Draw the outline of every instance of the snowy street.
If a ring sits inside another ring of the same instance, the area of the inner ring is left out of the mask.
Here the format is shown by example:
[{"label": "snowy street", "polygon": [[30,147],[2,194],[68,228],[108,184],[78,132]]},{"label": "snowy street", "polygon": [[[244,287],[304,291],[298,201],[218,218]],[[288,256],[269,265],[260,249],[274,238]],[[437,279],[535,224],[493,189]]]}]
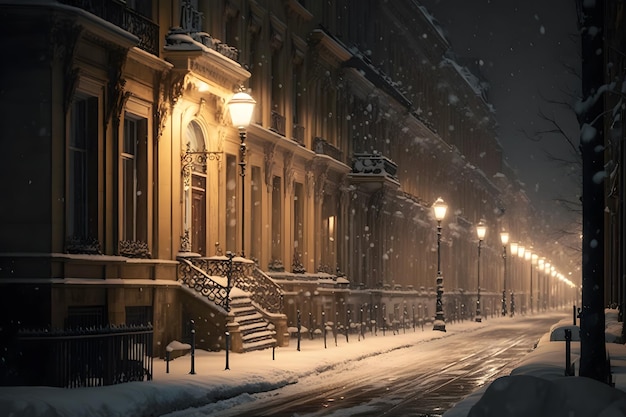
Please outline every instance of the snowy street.
[{"label": "snowy street", "polygon": [[[298,416],[429,416],[466,417],[471,406],[486,398],[492,413],[476,415],[507,417],[521,407],[532,411],[525,415],[539,416],[535,410],[549,410],[551,417],[579,409],[582,415],[599,416],[601,412],[626,414],[626,349],[623,344],[608,343],[616,390],[591,379],[563,377],[564,342],[545,342],[533,350],[534,343],[554,324],[562,320],[569,322],[571,315],[563,311],[526,316],[489,318],[480,322],[447,323],[445,333],[426,328],[391,334],[366,335],[364,340],[339,338],[336,345],[330,336],[326,350],[322,339],[303,338],[300,352],[295,339],[288,347],[277,349],[273,360],[271,349],[230,356],[230,370],[225,370],[225,352],[195,351],[195,374],[190,374],[191,358],[189,354],[172,361],[166,374],[166,361],[155,359],[153,381],[127,383],[103,387],[71,389],[44,387],[0,387],[0,415],[15,417],[111,417]],[[608,316],[606,335],[620,335],[622,323],[616,321],[617,311],[613,309]],[[495,398],[488,393],[496,379],[499,383]],[[585,394],[589,389],[595,392],[593,400]],[[573,353],[572,360],[578,361],[578,353]],[[506,377],[511,371],[520,376]],[[554,406],[562,412],[554,414]],[[570,403],[565,408],[564,398]]]},{"label": "snowy street", "polygon": [[[565,315],[548,315],[491,319],[481,323],[467,322],[449,325],[450,330],[441,338],[430,340],[424,336],[441,334],[430,329],[398,335],[375,336],[367,335],[365,340],[358,342],[356,336],[351,338],[350,345],[371,345],[396,339],[403,341],[387,352],[352,361],[340,361],[298,379],[298,382],[277,390],[251,395],[243,395],[234,407],[232,399],[198,408],[193,408],[169,414],[168,417],[219,415],[224,416],[300,416],[375,415],[379,416],[440,415],[465,396],[502,375],[507,375],[518,361],[531,350],[535,342],[556,321]],[[327,350],[316,350],[320,357],[332,356],[347,345],[340,337],[338,348],[333,341]],[[301,353],[305,358],[313,343],[319,346],[320,342],[304,339]],[[298,352],[289,352],[296,361]],[[294,344],[285,350],[296,350]]]}]

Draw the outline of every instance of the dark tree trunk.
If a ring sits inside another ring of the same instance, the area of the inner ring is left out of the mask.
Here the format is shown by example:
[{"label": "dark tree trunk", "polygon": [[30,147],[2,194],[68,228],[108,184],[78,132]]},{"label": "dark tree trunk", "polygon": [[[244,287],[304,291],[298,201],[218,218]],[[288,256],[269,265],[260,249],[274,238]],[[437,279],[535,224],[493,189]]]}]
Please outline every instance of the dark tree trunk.
[{"label": "dark tree trunk", "polygon": [[603,41],[604,35],[604,0],[584,1],[579,2],[582,49],[582,100],[578,115],[581,133],[580,143],[583,165],[583,187],[582,292],[580,375],[604,382],[608,382],[609,376],[606,361],[604,301],[604,161],[604,140],[603,99],[600,89],[604,83]]}]

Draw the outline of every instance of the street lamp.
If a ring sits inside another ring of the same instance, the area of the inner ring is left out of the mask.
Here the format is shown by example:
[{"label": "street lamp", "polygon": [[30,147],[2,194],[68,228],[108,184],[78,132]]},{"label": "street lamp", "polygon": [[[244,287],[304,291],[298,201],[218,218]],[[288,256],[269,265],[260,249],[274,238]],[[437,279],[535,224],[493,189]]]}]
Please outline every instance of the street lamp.
[{"label": "street lamp", "polygon": [[512,257],[511,262],[511,269],[512,271],[510,283],[511,291],[510,312],[510,316],[513,317],[515,312],[514,309],[514,288],[516,281],[516,276],[513,257],[517,255],[518,251],[518,242],[510,242],[510,252]]},{"label": "street lamp", "polygon": [[506,280],[507,266],[506,264],[507,252],[506,248],[509,240],[509,233],[504,231],[500,233],[501,242],[503,247],[502,257],[504,266],[503,273],[503,284],[502,303],[502,307],[501,311],[503,317],[507,315],[506,294]]},{"label": "street lamp", "polygon": [[545,262],[544,265],[544,293],[543,302],[544,310],[548,309],[549,308],[550,296],[550,292],[549,290],[550,286],[550,282],[551,266],[550,262]]},{"label": "street lamp", "polygon": [[477,273],[477,294],[476,311],[475,322],[482,322],[481,312],[480,301],[480,262],[481,246],[483,241],[486,234],[486,227],[483,221],[481,220],[476,227],[476,231],[478,239],[478,250]]},{"label": "street lamp", "polygon": [[[521,267],[522,267],[519,273],[520,277],[519,283],[519,287],[522,295],[523,297],[524,291],[524,283],[523,285],[524,279],[523,275],[524,271],[523,268],[523,264],[522,262]],[[524,259],[525,247],[522,245],[518,245],[517,256],[522,260]],[[514,301],[514,294],[512,297]],[[514,313],[512,310],[512,314]]]},{"label": "street lamp", "polygon": [[538,283],[538,297],[537,302],[538,310],[543,310],[542,303],[543,303],[542,286],[542,276],[538,273],[544,271],[545,263],[545,258],[541,257],[543,258],[539,258],[537,263],[538,275],[537,279]]},{"label": "street lamp", "polygon": [[537,271],[537,262],[540,256],[533,252],[525,259],[530,259],[530,312],[533,313],[533,300],[534,302],[533,295],[533,266],[535,267],[535,271],[537,276],[537,286],[539,286],[539,274]]},{"label": "street lamp", "polygon": [[246,163],[245,159],[246,153],[246,128],[249,126],[256,101],[247,93],[240,91],[231,98],[227,104],[231,116],[232,124],[238,128],[240,140],[240,147],[239,151],[240,160],[239,164],[240,168],[241,184],[241,256],[245,257],[244,247],[245,235],[245,216],[244,212],[245,208],[245,177]]},{"label": "street lamp", "polygon": [[[532,263],[530,263],[530,311],[532,314],[533,310],[533,291],[532,270]],[[532,253],[530,250],[526,250],[524,254],[524,260],[526,261],[530,261],[532,257]]]},{"label": "street lamp", "polygon": [[444,218],[447,210],[447,206],[441,197],[439,197],[432,206],[435,218],[437,222],[437,271],[436,286],[437,290],[436,301],[436,313],[433,330],[436,330],[445,332],[445,320],[443,312],[442,300],[443,292],[443,278],[441,272],[441,259],[440,255],[441,237],[441,222]]}]

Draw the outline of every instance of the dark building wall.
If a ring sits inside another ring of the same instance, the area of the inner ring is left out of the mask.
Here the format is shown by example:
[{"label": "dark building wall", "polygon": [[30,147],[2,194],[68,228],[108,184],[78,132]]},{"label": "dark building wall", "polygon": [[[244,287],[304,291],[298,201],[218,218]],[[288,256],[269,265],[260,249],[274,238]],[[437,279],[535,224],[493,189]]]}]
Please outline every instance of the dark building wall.
[{"label": "dark building wall", "polygon": [[9,15],[3,6],[0,10],[0,23],[3,33],[5,58],[0,73],[0,141],[2,148],[0,155],[0,188],[0,252],[50,252],[52,222],[51,189],[53,157],[52,145],[53,141],[52,108],[54,101],[53,84],[54,64],[52,55],[54,49],[51,39],[51,23],[49,15],[25,13],[21,16]]}]

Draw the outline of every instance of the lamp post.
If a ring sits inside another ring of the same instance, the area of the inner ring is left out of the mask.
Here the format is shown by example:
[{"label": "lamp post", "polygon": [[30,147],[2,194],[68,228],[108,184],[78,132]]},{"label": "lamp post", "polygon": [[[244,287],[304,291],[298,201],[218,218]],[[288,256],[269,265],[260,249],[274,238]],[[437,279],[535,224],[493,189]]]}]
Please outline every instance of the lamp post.
[{"label": "lamp post", "polygon": [[245,141],[246,137],[246,128],[249,126],[256,101],[247,93],[240,91],[231,98],[227,104],[231,116],[232,124],[237,127],[239,131],[240,143],[239,155],[240,159],[239,163],[241,180],[241,256],[245,258],[245,253],[244,249],[245,243],[245,216],[244,212],[245,208],[245,179],[246,163],[245,159],[247,149]]},{"label": "lamp post", "polygon": [[[530,311],[532,314],[533,310],[533,291],[532,270],[532,263],[529,262],[530,266],[530,299],[529,297],[530,305]],[[530,250],[526,250],[524,254],[524,260],[526,261],[530,261],[532,257],[532,253]]]},{"label": "lamp post", "polygon": [[442,301],[443,291],[443,277],[441,271],[441,259],[440,255],[441,239],[441,222],[444,218],[447,210],[447,206],[441,197],[439,197],[432,206],[435,218],[437,222],[437,266],[436,289],[437,293],[436,297],[436,312],[433,330],[436,330],[446,332]]},{"label": "lamp post", "polygon": [[543,296],[542,295],[542,276],[539,274],[544,271],[544,268],[545,260],[543,257],[538,259],[537,264],[537,280],[538,286],[537,290],[538,292],[537,303],[538,311],[541,311],[542,309]]},{"label": "lamp post", "polygon": [[[522,298],[524,295],[524,291],[525,287],[523,283],[524,283],[524,274],[523,263],[521,263],[520,277],[519,284],[520,289]],[[518,245],[518,247],[517,256],[522,260],[524,259],[525,247],[522,245]],[[525,300],[521,299],[520,301],[521,303]],[[519,304],[523,307],[524,305],[523,303]],[[523,309],[522,312],[523,314]]]},{"label": "lamp post", "polygon": [[[227,313],[230,317],[230,294],[232,286],[233,262],[234,253],[227,251],[226,255],[228,259],[227,281],[227,285],[225,297],[225,308]],[[231,336],[229,330],[228,322],[226,326],[225,339],[225,370],[229,370],[229,355]]]},{"label": "lamp post", "polygon": [[549,307],[550,295],[549,291],[550,285],[551,263],[546,261],[544,264],[544,284],[543,291],[544,289],[543,306],[544,310],[548,309]]},{"label": "lamp post", "polygon": [[476,310],[475,321],[480,322],[482,321],[480,301],[480,261],[481,249],[482,243],[486,234],[486,227],[483,221],[481,220],[476,227],[476,231],[478,239],[478,249],[477,272],[477,295]]},{"label": "lamp post", "polygon": [[516,273],[514,261],[514,257],[517,255],[518,247],[518,242],[511,242],[510,244],[511,262],[510,267],[511,271],[510,290],[511,296],[510,294],[511,299],[509,312],[511,317],[515,316],[514,315],[514,292],[516,281]]},{"label": "lamp post", "polygon": [[503,271],[503,284],[502,301],[502,305],[501,312],[502,316],[507,316],[506,291],[506,282],[507,266],[506,264],[507,252],[506,248],[509,240],[509,233],[504,231],[500,233],[501,242],[503,247],[502,255],[504,268]]},{"label": "lamp post", "polygon": [[539,255],[533,252],[530,256],[530,312],[532,313],[534,312],[533,307],[533,265],[535,268],[535,275],[537,275],[537,284],[539,284],[539,274],[537,271],[537,263],[539,259]]}]

